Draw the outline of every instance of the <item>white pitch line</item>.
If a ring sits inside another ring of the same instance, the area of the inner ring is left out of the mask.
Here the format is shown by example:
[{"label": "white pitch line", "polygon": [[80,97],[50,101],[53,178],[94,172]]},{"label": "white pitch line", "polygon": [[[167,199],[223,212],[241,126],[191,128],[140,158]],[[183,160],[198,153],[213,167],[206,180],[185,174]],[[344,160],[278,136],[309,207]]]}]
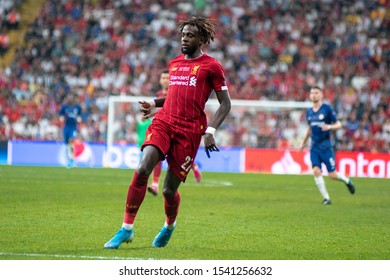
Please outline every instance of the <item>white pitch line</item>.
[{"label": "white pitch line", "polygon": [[[35,257],[42,257],[66,259],[70,258],[73,259],[88,259],[115,260],[144,260],[146,259],[138,258],[129,258],[110,256],[99,256],[71,255],[51,254],[30,253],[26,253],[6,252],[0,252],[0,255],[9,256],[14,256]],[[148,260],[154,260],[150,258],[149,258]]]},{"label": "white pitch line", "polygon": [[228,181],[209,180],[203,180],[205,181],[201,181],[202,186],[219,187],[217,186],[224,187],[229,186],[233,186],[233,183]]}]

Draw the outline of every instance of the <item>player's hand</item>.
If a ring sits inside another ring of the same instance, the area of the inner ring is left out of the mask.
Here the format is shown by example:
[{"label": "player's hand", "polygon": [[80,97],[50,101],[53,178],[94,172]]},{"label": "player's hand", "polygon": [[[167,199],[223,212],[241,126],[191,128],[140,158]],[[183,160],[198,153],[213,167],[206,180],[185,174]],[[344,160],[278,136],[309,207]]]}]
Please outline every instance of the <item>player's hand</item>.
[{"label": "player's hand", "polygon": [[161,108],[153,108],[151,109],[150,109],[149,113],[145,114],[142,115],[142,120],[146,120],[146,119],[154,117],[159,110]]},{"label": "player's hand", "polygon": [[327,131],[331,129],[331,126],[327,124],[322,124],[322,131]]},{"label": "player's hand", "polygon": [[147,119],[148,119],[153,116],[152,111],[150,110],[148,111],[140,111],[142,112],[142,116],[141,118],[143,121]]},{"label": "player's hand", "polygon": [[218,147],[216,146],[214,136],[212,134],[208,133],[206,133],[204,137],[204,141],[205,151],[209,159],[210,157],[210,152],[217,151],[219,151]]},{"label": "player's hand", "polygon": [[151,114],[152,108],[155,106],[152,106],[151,102],[142,100],[144,101],[139,101],[139,109],[142,114],[144,119],[151,117],[149,115]]}]

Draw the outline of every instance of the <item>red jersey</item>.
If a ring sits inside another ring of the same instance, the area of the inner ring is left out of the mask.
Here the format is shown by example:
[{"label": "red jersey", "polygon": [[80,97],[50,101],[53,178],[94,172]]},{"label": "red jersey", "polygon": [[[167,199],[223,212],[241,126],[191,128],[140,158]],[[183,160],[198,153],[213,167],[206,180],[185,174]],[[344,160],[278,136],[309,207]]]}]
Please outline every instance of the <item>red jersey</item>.
[{"label": "red jersey", "polygon": [[184,53],[170,61],[169,66],[169,86],[165,102],[161,110],[157,113],[155,117],[167,123],[176,128],[183,130],[187,132],[203,134],[207,127],[207,119],[204,111],[206,103],[212,91],[216,92],[227,89],[223,68],[219,62],[215,59],[206,54],[202,54],[200,57],[193,59],[186,59]]}]

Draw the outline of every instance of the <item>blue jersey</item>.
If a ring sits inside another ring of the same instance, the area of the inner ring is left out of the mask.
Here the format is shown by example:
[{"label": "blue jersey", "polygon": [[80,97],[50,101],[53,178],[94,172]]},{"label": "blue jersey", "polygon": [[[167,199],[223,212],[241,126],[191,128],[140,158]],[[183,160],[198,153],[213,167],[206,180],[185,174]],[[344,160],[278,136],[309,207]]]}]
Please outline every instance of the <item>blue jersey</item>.
[{"label": "blue jersey", "polygon": [[318,111],[314,112],[312,108],[308,109],[306,113],[306,117],[307,121],[311,128],[311,149],[328,149],[332,148],[330,133],[330,130],[326,131],[322,131],[322,125],[327,124],[329,125],[334,123],[338,120],[335,112],[331,106],[327,104],[322,104]]},{"label": "blue jersey", "polygon": [[65,122],[65,126],[70,127],[76,127],[77,125],[77,118],[81,116],[82,111],[81,107],[77,104],[71,106],[67,104],[66,104],[62,106],[59,112],[59,115],[64,117],[65,119],[64,124]]}]

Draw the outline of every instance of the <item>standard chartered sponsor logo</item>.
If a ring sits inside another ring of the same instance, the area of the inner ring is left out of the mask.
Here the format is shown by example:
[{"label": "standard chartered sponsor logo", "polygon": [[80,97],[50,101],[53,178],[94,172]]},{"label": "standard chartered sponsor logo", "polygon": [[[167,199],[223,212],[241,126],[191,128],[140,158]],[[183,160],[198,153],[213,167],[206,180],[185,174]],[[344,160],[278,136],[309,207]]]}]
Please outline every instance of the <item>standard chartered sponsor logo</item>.
[{"label": "standard chartered sponsor logo", "polygon": [[170,80],[169,85],[183,85],[188,86],[188,82],[182,81],[171,81]]},{"label": "standard chartered sponsor logo", "polygon": [[196,86],[196,79],[195,77],[183,76],[179,76],[171,75],[170,78],[169,85],[173,85]]},{"label": "standard chartered sponsor logo", "polygon": [[194,77],[191,77],[190,82],[190,86],[194,86],[195,88],[196,84],[197,79]]},{"label": "standard chartered sponsor logo", "polygon": [[187,81],[189,80],[189,76],[178,76],[172,75],[171,77],[170,75],[170,80],[172,81],[179,80],[184,81],[182,80]]}]

